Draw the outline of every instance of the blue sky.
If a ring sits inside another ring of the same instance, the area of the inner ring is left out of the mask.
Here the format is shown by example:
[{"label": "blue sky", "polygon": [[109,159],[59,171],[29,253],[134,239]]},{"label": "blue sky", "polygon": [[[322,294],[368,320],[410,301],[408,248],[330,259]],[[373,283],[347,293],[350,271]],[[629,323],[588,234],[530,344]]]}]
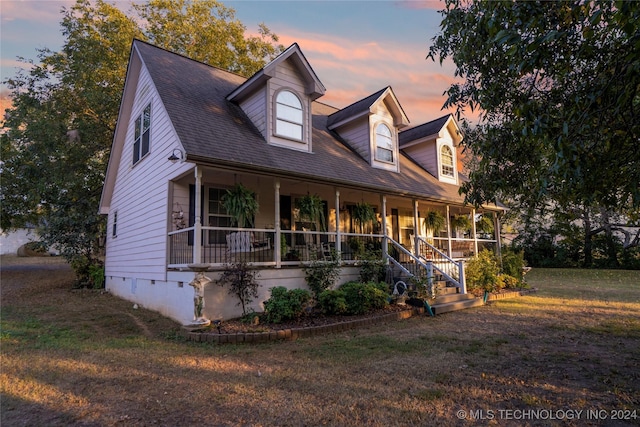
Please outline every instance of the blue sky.
[{"label": "blue sky", "polygon": [[[437,11],[444,6],[439,0],[375,1],[310,1],[235,0],[221,2],[236,10],[236,17],[246,26],[249,33],[255,33],[259,23],[264,23],[280,37],[280,41],[285,47],[296,41],[328,91],[319,101],[341,108],[387,86],[391,85],[413,126],[423,123],[447,114],[440,109],[445,100],[443,92],[454,80],[454,65],[447,61],[443,66],[425,59],[432,38],[438,33],[441,16]],[[60,29],[61,7],[73,5],[74,1],[57,0],[23,1],[1,0],[0,5],[1,24],[0,29],[1,76],[3,80],[14,75],[18,64],[16,56],[37,60],[37,48],[60,49],[64,41]],[[128,9],[130,1],[111,1],[124,10]],[[3,85],[2,99],[6,98],[6,89]],[[3,101],[3,109],[8,105]]]}]

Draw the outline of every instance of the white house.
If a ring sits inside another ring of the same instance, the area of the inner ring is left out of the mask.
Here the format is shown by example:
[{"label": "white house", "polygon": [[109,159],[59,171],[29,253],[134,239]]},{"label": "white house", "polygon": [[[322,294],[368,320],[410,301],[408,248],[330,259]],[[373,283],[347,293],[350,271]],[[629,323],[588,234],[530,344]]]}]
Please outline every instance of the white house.
[{"label": "white house", "polygon": [[[318,101],[326,90],[296,43],[248,79],[134,39],[99,212],[108,216],[105,268],[108,291],[187,324],[193,317],[194,267],[208,268],[207,277],[215,279],[229,260],[244,259],[260,269],[261,296],[253,305],[257,312],[272,286],[306,287],[301,264],[336,248],[343,260],[342,282],[357,276],[358,268],[354,264],[359,244],[377,248],[391,265],[401,269],[406,263],[435,269],[465,292],[459,261],[477,253],[482,247],[499,248],[499,236],[494,232],[477,234],[474,221],[465,229],[454,230],[450,219],[461,216],[476,220],[481,214],[492,217],[497,231],[499,207],[487,206],[477,212],[465,204],[458,192],[461,176],[457,156],[462,136],[453,117],[448,115],[412,128],[392,87],[385,88],[340,110]],[[238,230],[219,201],[228,188],[240,183],[254,192],[260,206],[250,229]],[[204,289],[205,315],[210,319],[238,317],[240,310],[224,289],[210,282]],[[326,229],[301,219],[296,201],[308,194],[321,197],[326,220]],[[377,219],[362,230],[353,218],[354,206],[364,203],[374,207]],[[429,231],[422,220],[429,211],[440,212],[447,222],[443,230]]]}]

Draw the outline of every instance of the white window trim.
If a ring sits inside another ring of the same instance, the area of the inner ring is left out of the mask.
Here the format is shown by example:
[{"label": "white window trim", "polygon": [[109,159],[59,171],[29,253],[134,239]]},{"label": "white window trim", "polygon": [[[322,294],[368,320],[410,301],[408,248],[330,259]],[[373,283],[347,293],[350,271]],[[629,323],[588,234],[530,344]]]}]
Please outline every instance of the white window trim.
[{"label": "white window trim", "polygon": [[[457,160],[456,158],[457,154],[455,149],[453,145],[448,141],[444,141],[437,144],[437,156],[438,176],[440,181],[454,184],[458,184],[457,175]],[[443,172],[443,162],[442,153],[443,147],[448,147],[451,152],[453,173],[452,175],[445,175]]]},{"label": "white window trim", "polygon": [[112,214],[111,227],[111,237],[113,238],[117,238],[118,236],[117,228],[118,216],[118,209],[114,210]]},{"label": "white window trim", "polygon": [[142,147],[144,131],[141,131],[140,138],[140,144],[138,148],[138,152],[139,156],[137,160],[132,160],[132,166],[139,164],[141,160],[148,156],[151,151],[151,121],[152,111],[151,102],[148,102],[139,114],[135,118],[133,124],[133,139],[132,150],[136,150],[136,145],[137,139],[135,134],[136,130],[136,125],[139,119],[141,122],[142,129],[144,129],[144,115],[146,110],[149,109],[149,125],[148,130],[149,134],[148,141],[148,148],[146,152],[142,154]]},{"label": "white window trim", "polygon": [[[374,124],[372,131],[373,139],[373,157],[376,162],[392,165],[396,165],[397,161],[397,136],[394,127],[388,123],[384,121],[379,121]],[[392,147],[389,151],[391,151],[392,157],[391,161],[385,159],[381,159],[377,157],[378,146],[377,139],[378,135],[377,130],[380,125],[385,125],[390,132],[390,135]]]},{"label": "white window trim", "polygon": [[[292,141],[306,143],[307,123],[306,117],[307,113],[306,107],[302,97],[294,90],[288,87],[282,87],[275,92],[272,99],[273,135],[280,138]],[[299,102],[301,107],[301,112],[302,118],[301,123],[298,123],[284,119],[280,119],[278,116],[278,101],[277,103],[278,96],[283,92],[288,92],[295,96]],[[277,130],[278,126],[277,125],[279,120],[288,123],[301,126],[301,137],[300,139],[286,135],[280,134]]]}]

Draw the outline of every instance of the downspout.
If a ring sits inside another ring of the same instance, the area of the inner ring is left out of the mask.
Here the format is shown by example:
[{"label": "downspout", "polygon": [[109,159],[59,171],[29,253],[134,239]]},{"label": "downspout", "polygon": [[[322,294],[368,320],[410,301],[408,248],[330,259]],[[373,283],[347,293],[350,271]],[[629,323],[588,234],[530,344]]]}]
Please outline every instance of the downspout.
[{"label": "downspout", "polygon": [[274,249],[275,258],[276,263],[275,268],[281,268],[281,237],[280,214],[280,181],[275,179],[274,187],[275,209],[274,216],[275,214],[274,226],[275,224]]},{"label": "downspout", "polygon": [[193,264],[201,264],[202,238],[201,199],[202,171],[196,164],[194,171],[195,175],[195,209],[194,232]]},{"label": "downspout", "polygon": [[336,187],[335,192],[335,209],[336,231],[336,236],[335,249],[337,253],[341,253],[341,231],[340,226],[341,228],[340,219],[340,192]]}]

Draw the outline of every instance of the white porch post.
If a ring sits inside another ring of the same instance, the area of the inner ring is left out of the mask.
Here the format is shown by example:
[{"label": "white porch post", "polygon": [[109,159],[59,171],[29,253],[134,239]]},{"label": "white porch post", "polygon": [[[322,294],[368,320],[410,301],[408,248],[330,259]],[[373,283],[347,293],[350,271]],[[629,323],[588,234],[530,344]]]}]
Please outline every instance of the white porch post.
[{"label": "white porch post", "polygon": [[414,252],[415,256],[419,256],[419,244],[418,239],[419,233],[419,229],[418,206],[418,202],[415,198],[413,201],[413,205],[414,227]]},{"label": "white porch post", "polygon": [[276,179],[274,186],[275,209],[274,216],[275,216],[274,221],[275,230],[274,243],[274,253],[276,264],[276,268],[281,268],[281,238],[280,215],[280,181]]},{"label": "white porch post", "polygon": [[387,255],[388,255],[387,229],[386,212],[386,204],[387,200],[385,195],[381,195],[381,215],[383,236],[382,249],[382,253],[385,263],[388,263]]},{"label": "white porch post", "polygon": [[453,259],[452,252],[452,241],[451,234],[450,213],[450,206],[446,204],[446,220],[447,234],[448,256]]},{"label": "white porch post", "polygon": [[477,257],[478,253],[478,243],[476,231],[476,223],[475,219],[476,215],[476,211],[474,207],[471,212],[472,218],[471,217],[472,226],[472,230],[474,246],[474,253]]},{"label": "white porch post", "polygon": [[335,192],[335,210],[336,232],[336,236],[335,249],[339,254],[341,251],[341,239],[340,208],[340,192],[336,187]]},{"label": "white porch post", "polygon": [[201,264],[202,225],[201,210],[202,209],[201,202],[202,170],[196,165],[194,170],[195,176],[195,212],[194,231],[193,264]]}]

